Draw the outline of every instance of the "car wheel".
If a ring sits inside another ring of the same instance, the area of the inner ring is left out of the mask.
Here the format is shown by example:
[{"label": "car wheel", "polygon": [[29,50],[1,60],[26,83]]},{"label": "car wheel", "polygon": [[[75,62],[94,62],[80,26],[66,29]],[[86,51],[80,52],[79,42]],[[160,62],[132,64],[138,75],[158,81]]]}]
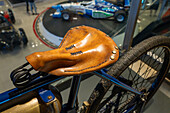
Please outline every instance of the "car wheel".
[{"label": "car wheel", "polygon": [[70,20],[70,16],[69,12],[63,12],[62,15],[62,19],[67,21]]},{"label": "car wheel", "polygon": [[123,22],[124,22],[124,21],[126,17],[126,12],[122,10],[119,11],[118,10],[115,14],[115,17],[116,21],[120,23]]},{"label": "car wheel", "polygon": [[12,23],[15,24],[16,21],[12,10],[10,9],[8,9],[8,11],[9,17]]},{"label": "car wheel", "polygon": [[0,44],[0,50],[10,50],[14,48],[10,48],[13,46],[11,46],[7,43],[5,41],[1,41]]},{"label": "car wheel", "polygon": [[25,32],[23,28],[19,28],[20,34],[21,37],[24,45],[26,45],[28,43],[28,39]]}]

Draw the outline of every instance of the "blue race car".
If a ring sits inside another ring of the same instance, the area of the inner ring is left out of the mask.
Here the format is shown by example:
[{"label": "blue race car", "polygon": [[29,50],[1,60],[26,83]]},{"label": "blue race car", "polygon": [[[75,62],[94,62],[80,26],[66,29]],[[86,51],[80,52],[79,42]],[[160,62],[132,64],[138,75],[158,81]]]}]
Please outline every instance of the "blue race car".
[{"label": "blue race car", "polygon": [[72,14],[87,15],[92,17],[93,18],[107,18],[114,17],[117,22],[123,22],[125,19],[127,15],[127,11],[129,10],[130,4],[129,0],[124,0],[124,7],[115,5],[111,3],[107,2],[104,0],[95,0],[87,2],[86,2],[70,3],[61,4],[53,6],[51,7],[57,10],[52,14],[50,15],[54,18],[63,18],[63,20],[70,20]]}]

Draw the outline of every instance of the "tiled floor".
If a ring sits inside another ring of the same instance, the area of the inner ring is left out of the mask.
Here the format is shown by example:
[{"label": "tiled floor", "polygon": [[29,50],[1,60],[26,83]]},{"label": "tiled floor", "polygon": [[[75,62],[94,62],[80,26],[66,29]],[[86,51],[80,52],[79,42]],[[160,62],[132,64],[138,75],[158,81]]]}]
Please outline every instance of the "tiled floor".
[{"label": "tiled floor", "polygon": [[[1,53],[0,58],[0,79],[0,84],[1,82],[0,89],[0,93],[4,91],[14,87],[9,78],[9,76],[12,70],[26,62],[25,57],[26,56],[34,52],[50,50],[52,48],[50,48],[46,46],[40,41],[38,39],[35,35],[32,28],[34,19],[35,19],[36,15],[28,15],[26,12],[26,7],[24,6],[21,6],[17,7],[11,9],[13,10],[16,20],[16,24],[13,26],[17,29],[22,27],[25,31],[29,41],[27,47],[23,48],[22,46],[19,48],[15,48],[14,51],[11,52]],[[60,0],[44,0],[44,1],[36,3],[38,10],[39,13],[48,7],[49,7],[57,3]],[[7,3],[6,1],[5,4],[6,6],[7,4],[9,8],[10,7]],[[5,7],[0,7],[3,8]]]},{"label": "tiled floor", "polygon": [[[13,8],[12,9],[16,18],[16,24],[14,25],[17,29],[21,27],[24,28],[25,31],[27,35],[29,42],[28,41],[28,46],[24,48],[23,47],[17,48],[13,51],[11,52],[1,53],[0,56],[0,93],[9,89],[14,88],[14,87],[11,81],[10,82],[10,77],[9,77],[12,70],[26,62],[25,58],[24,57],[34,52],[41,51],[50,50],[50,48],[49,48],[43,44],[42,43],[42,42],[37,39],[33,32],[32,26],[33,24],[34,18],[35,20],[36,15],[28,15],[26,12],[26,7],[24,6],[21,6]],[[150,112],[157,113],[167,113],[168,107],[170,104],[170,97],[166,97],[169,96],[170,96],[170,90],[168,91],[169,86],[165,86],[168,84],[164,83],[166,85],[163,85],[156,95],[154,99],[154,103],[150,105],[150,107],[144,112],[147,113],[152,113]],[[60,1],[61,0],[44,0],[44,1],[36,3],[38,10],[39,13],[48,7],[53,5]],[[147,13],[145,13],[141,16],[144,18],[140,18],[146,25],[142,24],[140,25],[139,23],[139,31],[150,22],[143,17],[147,17],[149,12]],[[83,82],[81,87],[80,90],[82,96],[85,97],[84,93],[89,91],[84,90],[85,88],[90,87],[89,85],[93,83],[93,82],[88,85],[83,87],[83,84],[87,84],[84,82]],[[68,90],[67,90],[62,93],[64,95],[68,95]],[[89,80],[91,81],[95,81],[96,79],[96,77],[94,77]],[[150,17],[150,19],[155,19],[154,17]],[[5,1],[5,5],[9,5],[6,3]],[[166,90],[166,95],[164,94],[165,92]],[[160,107],[161,105],[161,109]]]}]

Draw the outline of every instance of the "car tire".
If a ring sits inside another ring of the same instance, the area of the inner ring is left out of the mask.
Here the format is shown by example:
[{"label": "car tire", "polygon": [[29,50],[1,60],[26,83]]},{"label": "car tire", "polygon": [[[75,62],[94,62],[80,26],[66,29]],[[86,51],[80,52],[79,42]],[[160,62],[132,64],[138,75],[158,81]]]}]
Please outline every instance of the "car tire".
[{"label": "car tire", "polygon": [[27,45],[28,41],[28,39],[25,32],[23,28],[19,28],[21,38],[24,45]]},{"label": "car tire", "polygon": [[12,46],[8,45],[6,42],[2,41],[0,41],[0,51],[3,50],[1,51],[5,50],[9,50],[13,49]]},{"label": "car tire", "polygon": [[71,15],[70,14],[68,11],[63,11],[62,14],[62,19],[66,21],[70,20]]},{"label": "car tire", "polygon": [[169,73],[168,72],[166,76],[166,80],[170,85],[170,72]]},{"label": "car tire", "polygon": [[9,17],[12,23],[15,24],[16,21],[12,10],[10,9],[8,9],[8,11]]},{"label": "car tire", "polygon": [[126,18],[126,12],[122,10],[120,10],[116,12],[115,15],[115,20],[120,23],[124,22],[124,21]]}]

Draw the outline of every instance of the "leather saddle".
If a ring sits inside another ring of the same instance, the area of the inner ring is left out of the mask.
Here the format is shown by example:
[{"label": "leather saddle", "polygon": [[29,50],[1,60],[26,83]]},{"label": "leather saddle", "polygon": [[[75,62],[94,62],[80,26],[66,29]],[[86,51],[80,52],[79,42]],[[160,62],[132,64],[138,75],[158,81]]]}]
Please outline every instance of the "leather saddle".
[{"label": "leather saddle", "polygon": [[28,56],[26,56],[26,60],[30,63],[32,67],[36,70],[52,74],[58,76],[65,76],[76,75],[89,72],[98,70],[107,66],[117,61],[119,56],[119,51],[117,46],[113,40],[107,35],[103,32],[97,29],[91,27],[85,26],[80,26],[72,28],[66,33],[60,45],[57,49],[52,50],[43,52],[36,52]]}]

